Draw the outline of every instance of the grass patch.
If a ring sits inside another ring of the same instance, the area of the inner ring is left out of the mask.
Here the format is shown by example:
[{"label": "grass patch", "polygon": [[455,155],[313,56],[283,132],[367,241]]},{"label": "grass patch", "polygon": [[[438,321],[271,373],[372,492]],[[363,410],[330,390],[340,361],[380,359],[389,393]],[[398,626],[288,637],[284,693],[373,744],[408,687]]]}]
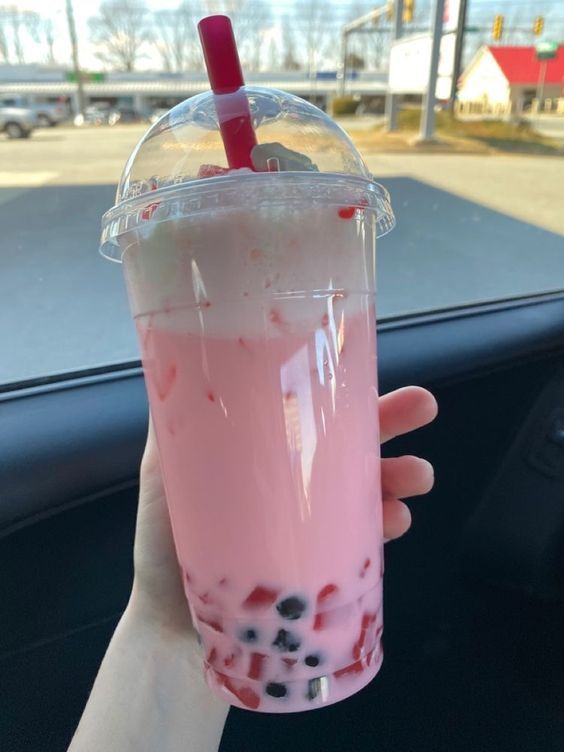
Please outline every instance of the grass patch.
[{"label": "grass patch", "polygon": [[[502,120],[459,120],[450,113],[445,111],[438,111],[436,115],[436,128],[438,136],[447,136],[474,140],[503,151],[525,151],[531,153],[556,153],[560,151],[558,146],[553,140],[539,134],[525,121],[520,121],[516,123]],[[398,120],[400,131],[410,131],[417,132],[420,126],[421,110],[417,108],[409,108],[400,111]]]}]

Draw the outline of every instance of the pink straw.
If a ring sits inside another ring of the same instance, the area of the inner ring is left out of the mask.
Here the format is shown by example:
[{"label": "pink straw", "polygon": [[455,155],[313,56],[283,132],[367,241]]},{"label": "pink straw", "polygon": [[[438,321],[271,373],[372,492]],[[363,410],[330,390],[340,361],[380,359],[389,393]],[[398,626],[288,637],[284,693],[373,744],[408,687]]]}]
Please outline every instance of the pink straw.
[{"label": "pink straw", "polygon": [[219,125],[229,167],[235,169],[246,167],[254,170],[251,157],[252,150],[257,143],[256,136],[253,129],[248,100],[243,87],[244,81],[231,21],[227,16],[213,15],[203,19],[198,23],[198,28],[210,85],[214,93]]}]

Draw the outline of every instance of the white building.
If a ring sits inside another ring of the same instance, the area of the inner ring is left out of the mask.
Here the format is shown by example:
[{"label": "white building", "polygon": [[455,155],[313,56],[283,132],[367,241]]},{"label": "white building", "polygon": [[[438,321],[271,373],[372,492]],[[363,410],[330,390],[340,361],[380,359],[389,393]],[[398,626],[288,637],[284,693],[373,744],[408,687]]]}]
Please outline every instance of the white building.
[{"label": "white building", "polygon": [[556,100],[564,97],[564,47],[559,47],[555,58],[542,63],[538,60],[533,46],[483,46],[478,50],[461,77],[458,95],[458,109],[462,112],[501,115],[518,114],[529,108],[534,99],[540,96],[542,100]]}]

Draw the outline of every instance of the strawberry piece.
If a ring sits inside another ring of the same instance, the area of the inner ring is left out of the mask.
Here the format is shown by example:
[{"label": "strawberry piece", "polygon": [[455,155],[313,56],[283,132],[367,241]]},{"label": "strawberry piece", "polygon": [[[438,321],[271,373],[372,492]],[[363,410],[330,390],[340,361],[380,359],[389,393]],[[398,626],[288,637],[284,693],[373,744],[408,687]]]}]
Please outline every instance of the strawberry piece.
[{"label": "strawberry piece", "polygon": [[156,386],[157,394],[160,400],[164,401],[170,392],[176,380],[177,374],[176,366],[172,363],[163,373],[159,373],[156,379]]},{"label": "strawberry piece", "polygon": [[347,220],[353,218],[356,208],[353,206],[349,206],[347,207],[343,207],[338,210],[338,216],[343,219]]},{"label": "strawberry piece", "polygon": [[367,629],[370,625],[375,623],[377,619],[377,614],[372,614],[367,612],[363,614],[362,619],[362,627],[363,629]]},{"label": "strawberry piece", "polygon": [[204,178],[228,174],[230,169],[214,165],[208,164],[204,164],[199,167],[197,178]]},{"label": "strawberry piece", "polygon": [[259,653],[253,652],[251,655],[251,659],[248,674],[248,678],[255,680],[259,679],[261,676],[264,662],[267,656]]},{"label": "strawberry piece", "polygon": [[233,694],[241,703],[250,709],[256,710],[260,703],[260,697],[249,687],[245,686],[237,688],[229,678],[223,675],[222,680],[225,688]]},{"label": "strawberry piece", "polygon": [[232,667],[236,659],[236,657],[234,653],[232,653],[224,659],[224,664],[226,668],[228,668]]},{"label": "strawberry piece", "polygon": [[313,629],[315,631],[320,631],[324,629],[325,625],[324,614],[322,613],[317,613],[315,616],[314,620]]},{"label": "strawberry piece", "polygon": [[251,610],[263,610],[274,604],[279,594],[279,590],[275,590],[259,585],[252,591],[243,603],[241,607]]},{"label": "strawberry piece", "polygon": [[143,220],[150,220],[155,212],[159,205],[159,202],[153,202],[145,207],[142,211],[141,215]]},{"label": "strawberry piece", "polygon": [[207,394],[207,397],[210,402],[215,402],[215,396],[213,392],[211,391],[210,390]]},{"label": "strawberry piece", "polygon": [[360,673],[364,670],[364,667],[362,661],[358,660],[350,665],[333,673],[333,677],[338,678],[351,674]]},{"label": "strawberry piece", "polygon": [[324,603],[328,599],[333,596],[338,592],[338,588],[334,583],[329,583],[322,588],[319,592],[317,596],[317,603],[319,604]]},{"label": "strawberry piece", "polygon": [[289,658],[284,657],[283,659],[282,657],[282,661],[288,668],[292,668],[297,662],[297,659]]},{"label": "strawberry piece", "polygon": [[364,578],[367,572],[367,571],[371,565],[371,560],[370,558],[366,558],[363,564],[362,568],[360,572],[360,578]]}]

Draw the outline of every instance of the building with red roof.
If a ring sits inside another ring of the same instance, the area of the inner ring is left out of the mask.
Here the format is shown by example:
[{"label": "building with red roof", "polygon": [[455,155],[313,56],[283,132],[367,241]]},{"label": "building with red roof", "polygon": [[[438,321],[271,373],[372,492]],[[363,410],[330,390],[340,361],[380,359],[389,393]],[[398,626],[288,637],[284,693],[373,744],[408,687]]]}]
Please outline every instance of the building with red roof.
[{"label": "building with red roof", "polygon": [[522,112],[528,109],[534,99],[550,100],[550,109],[557,109],[557,99],[564,99],[564,46],[559,47],[554,58],[543,62],[538,60],[534,46],[482,46],[461,76],[458,97],[459,106],[462,111],[474,111],[501,115]]}]

